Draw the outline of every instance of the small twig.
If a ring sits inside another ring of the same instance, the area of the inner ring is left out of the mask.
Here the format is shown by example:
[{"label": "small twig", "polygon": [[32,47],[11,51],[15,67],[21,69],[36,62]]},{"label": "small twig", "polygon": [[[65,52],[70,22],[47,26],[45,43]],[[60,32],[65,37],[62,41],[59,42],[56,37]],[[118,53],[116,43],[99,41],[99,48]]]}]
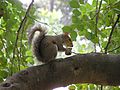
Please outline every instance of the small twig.
[{"label": "small twig", "polygon": [[[100,4],[98,10],[98,14],[97,12],[98,16],[97,17],[99,17],[99,13],[101,9],[102,4],[102,0],[100,2]],[[102,52],[102,49],[99,41],[98,40],[98,44],[101,49]],[[97,19],[98,19],[99,18],[97,18]],[[98,21],[97,22],[98,24]]]},{"label": "small twig", "polygon": [[120,14],[119,14],[117,19],[113,26],[112,25],[112,29],[109,36],[107,45],[106,46],[104,49],[105,49],[105,53],[107,53],[107,50],[109,45],[111,41],[112,35],[117,23],[119,22]]},{"label": "small twig", "polygon": [[112,50],[110,50],[107,52],[112,52],[120,48],[120,46],[117,47]]},{"label": "small twig", "polygon": [[[39,23],[49,26],[49,27],[53,25],[50,25],[47,23],[42,22],[34,18],[29,15],[28,16],[29,18],[34,20]],[[54,32],[57,36],[57,33],[53,31],[53,34]],[[56,29],[56,28],[55,27],[55,29]]]},{"label": "small twig", "polygon": [[[97,30],[98,30],[97,26],[99,17],[99,13],[102,5],[102,0],[100,2],[99,8],[98,9],[96,4],[96,37],[97,35]],[[98,5],[98,0],[97,3]]]},{"label": "small twig", "polygon": [[[97,38],[97,30],[98,18],[99,14],[98,5],[98,0],[96,2],[96,21],[95,34]],[[95,45],[95,47],[96,47],[96,46]]]},{"label": "small twig", "polygon": [[[90,19],[93,20],[96,17],[97,13],[99,13],[101,10],[106,10],[108,12],[110,10],[110,8],[113,8],[116,5],[116,3],[111,6],[108,6],[105,9],[103,8],[100,10],[99,12],[95,13],[95,15]],[[111,5],[112,3],[108,4]],[[101,3],[101,2],[100,2]],[[100,7],[101,7],[101,6]],[[107,10],[108,10],[108,11]],[[105,14],[104,15],[105,15]]]},{"label": "small twig", "polygon": [[100,42],[98,42],[98,46],[100,47],[101,51],[102,53],[103,51],[103,50],[101,46]]},{"label": "small twig", "polygon": [[29,6],[22,21],[21,22],[19,28],[18,28],[15,42],[13,50],[13,61],[15,57],[15,52],[16,50],[19,37],[20,32],[25,24],[26,23],[28,14],[33,4],[34,0],[32,0],[32,1]]},{"label": "small twig", "polygon": [[37,22],[42,23],[40,24],[44,24],[48,26],[50,25],[47,23],[42,22],[34,18],[29,15],[28,16],[29,18],[35,20]]},{"label": "small twig", "polygon": [[[17,34],[15,44],[13,51],[13,54],[15,54],[15,48],[17,47],[17,43],[20,31],[22,29],[23,25],[24,22],[25,24],[26,20],[26,19],[30,10],[31,7],[34,1],[35,0],[32,0],[32,1],[29,6],[23,19],[21,22],[19,29],[17,30]],[[14,58],[14,55],[13,56]]]},{"label": "small twig", "polygon": [[[98,34],[98,25],[99,13],[101,8],[102,2],[102,0],[100,2],[99,8],[98,5],[98,0],[96,2],[96,23],[95,32],[95,36],[98,37],[97,32]],[[95,49],[95,53],[97,51],[96,48],[96,44],[94,44]],[[100,48],[100,44],[98,40],[98,42]]]},{"label": "small twig", "polygon": [[[98,0],[96,0],[96,18],[95,23],[96,21],[95,26],[96,24],[95,29],[95,35],[97,38],[97,29],[98,17]],[[94,43],[94,51],[96,52],[97,51],[96,48],[96,43]]]},{"label": "small twig", "polygon": [[98,9],[99,13],[102,5],[102,0],[100,1],[99,10]]}]

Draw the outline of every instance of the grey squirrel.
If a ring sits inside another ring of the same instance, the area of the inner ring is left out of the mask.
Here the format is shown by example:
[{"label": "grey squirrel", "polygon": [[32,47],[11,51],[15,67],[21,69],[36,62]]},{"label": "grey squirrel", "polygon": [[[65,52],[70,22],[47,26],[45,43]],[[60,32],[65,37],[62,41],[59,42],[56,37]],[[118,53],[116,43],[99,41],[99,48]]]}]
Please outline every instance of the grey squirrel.
[{"label": "grey squirrel", "polygon": [[[70,55],[71,53],[71,49],[73,48],[70,48],[74,46],[73,45],[71,38],[68,35],[68,33],[64,33],[59,35],[52,36],[50,35],[46,35],[46,30],[45,30],[40,26],[42,25],[35,25],[29,29],[27,34],[28,38],[29,45],[30,43],[32,46],[32,50],[33,54],[36,58],[37,60],[42,62],[45,63],[46,63],[54,59],[56,59],[54,58],[58,55],[57,54],[58,51],[65,52],[66,55]],[[65,49],[63,46],[64,44],[66,47]]]}]

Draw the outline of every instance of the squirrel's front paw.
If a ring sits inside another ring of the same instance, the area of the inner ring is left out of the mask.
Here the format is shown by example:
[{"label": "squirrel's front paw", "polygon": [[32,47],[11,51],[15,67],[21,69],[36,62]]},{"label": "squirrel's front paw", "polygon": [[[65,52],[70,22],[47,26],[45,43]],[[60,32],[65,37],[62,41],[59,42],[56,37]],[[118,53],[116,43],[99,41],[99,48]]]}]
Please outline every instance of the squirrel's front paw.
[{"label": "squirrel's front paw", "polygon": [[71,55],[71,52],[72,48],[66,48],[65,53],[67,55]]}]

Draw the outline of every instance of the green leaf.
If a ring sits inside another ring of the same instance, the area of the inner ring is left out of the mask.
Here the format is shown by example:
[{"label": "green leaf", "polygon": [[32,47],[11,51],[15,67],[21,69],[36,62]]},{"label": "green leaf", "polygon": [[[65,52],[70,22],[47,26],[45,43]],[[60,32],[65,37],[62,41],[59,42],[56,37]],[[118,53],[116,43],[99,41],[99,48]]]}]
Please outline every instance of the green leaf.
[{"label": "green leaf", "polygon": [[6,78],[8,76],[8,72],[5,70],[0,70],[0,76],[3,76],[1,77]]},{"label": "green leaf", "polygon": [[77,0],[71,0],[69,3],[72,8],[79,8],[80,5],[79,4]]},{"label": "green leaf", "polygon": [[29,50],[25,52],[26,56],[31,56],[32,54],[33,53]]},{"label": "green leaf", "polygon": [[96,37],[96,35],[92,33],[88,32],[86,33],[85,34],[85,35],[87,39],[92,41],[94,43],[98,43],[99,41],[99,37]]},{"label": "green leaf", "polygon": [[82,19],[84,19],[86,21],[90,20],[89,19],[87,15],[83,15]]},{"label": "green leaf", "polygon": [[93,6],[88,3],[85,4],[85,5],[87,12],[89,12],[94,9]]},{"label": "green leaf", "polygon": [[111,24],[113,19],[112,16],[112,14],[114,13],[111,12],[107,13],[107,14],[103,16],[103,20],[106,26],[109,27]]},{"label": "green leaf", "polygon": [[86,31],[85,36],[88,40],[91,40],[92,36],[92,33],[88,32],[87,33]]},{"label": "green leaf", "polygon": [[85,36],[86,31],[84,29],[83,31],[79,31],[78,34],[81,36]]},{"label": "green leaf", "polygon": [[116,2],[118,0],[104,0],[106,3],[111,4]]},{"label": "green leaf", "polygon": [[120,1],[119,1],[114,4],[114,8],[120,9]]},{"label": "green leaf", "polygon": [[63,32],[72,32],[72,28],[69,26],[65,26],[62,28]]},{"label": "green leaf", "polygon": [[88,26],[91,31],[95,31],[95,24],[94,20],[90,20]]},{"label": "green leaf", "polygon": [[90,90],[95,90],[95,88],[94,84],[90,84],[90,86],[89,84]]},{"label": "green leaf", "polygon": [[16,37],[15,38],[15,33],[12,31],[8,31],[6,34],[6,38],[9,42],[10,41],[14,42]]},{"label": "green leaf", "polygon": [[72,41],[76,41],[77,33],[74,31],[70,33],[70,34]]},{"label": "green leaf", "polygon": [[0,39],[0,49],[4,48],[3,47],[3,43]]},{"label": "green leaf", "polygon": [[78,9],[74,9],[73,12],[74,15],[77,16],[81,15],[81,13]]},{"label": "green leaf", "polygon": [[102,47],[106,47],[106,46],[108,42],[107,41],[103,41],[102,43]]},{"label": "green leaf", "polygon": [[92,6],[96,6],[96,0],[93,0],[92,2]]},{"label": "green leaf", "polygon": [[99,38],[94,35],[92,35],[92,37],[91,41],[94,43],[98,43],[99,42]]},{"label": "green leaf", "polygon": [[0,66],[6,66],[7,64],[7,59],[4,58],[6,57],[0,56]]},{"label": "green leaf", "polygon": [[76,24],[72,24],[71,27],[72,31],[73,30],[76,28]]},{"label": "green leaf", "polygon": [[87,10],[85,5],[83,4],[81,5],[80,6],[80,10],[83,15],[85,14]]},{"label": "green leaf", "polygon": [[78,24],[76,23],[81,23],[80,17],[79,19],[77,16],[72,16],[72,22]]},{"label": "green leaf", "polygon": [[69,86],[69,90],[76,90],[76,87],[74,85],[70,85],[72,86]]},{"label": "green leaf", "polygon": [[1,75],[0,78],[0,82],[4,81],[4,79]]},{"label": "green leaf", "polygon": [[120,9],[114,8],[113,10],[118,14],[120,14]]},{"label": "green leaf", "polygon": [[83,31],[84,29],[84,24],[82,23],[78,23],[80,24],[76,24],[76,26],[79,31]]},{"label": "green leaf", "polygon": [[80,4],[84,4],[84,0],[79,0]]},{"label": "green leaf", "polygon": [[27,57],[26,60],[28,63],[33,64],[34,62],[32,57]]}]

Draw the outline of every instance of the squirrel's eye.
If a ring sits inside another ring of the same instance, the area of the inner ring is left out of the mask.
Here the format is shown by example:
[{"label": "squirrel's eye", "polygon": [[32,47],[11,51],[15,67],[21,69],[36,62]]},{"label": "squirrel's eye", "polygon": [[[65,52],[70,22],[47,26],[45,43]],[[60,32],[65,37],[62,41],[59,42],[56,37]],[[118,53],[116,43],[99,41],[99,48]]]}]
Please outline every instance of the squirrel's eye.
[{"label": "squirrel's eye", "polygon": [[70,41],[71,41],[70,37],[69,40]]}]

